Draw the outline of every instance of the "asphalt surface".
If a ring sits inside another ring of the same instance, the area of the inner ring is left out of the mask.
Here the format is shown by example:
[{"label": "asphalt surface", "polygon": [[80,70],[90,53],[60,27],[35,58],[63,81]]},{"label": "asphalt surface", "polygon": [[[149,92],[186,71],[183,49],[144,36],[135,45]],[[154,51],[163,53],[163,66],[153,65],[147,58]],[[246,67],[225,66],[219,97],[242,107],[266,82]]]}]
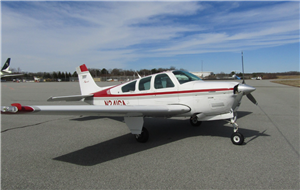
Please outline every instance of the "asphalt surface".
[{"label": "asphalt surface", "polygon": [[[145,119],[145,126],[151,135],[147,143],[137,143],[124,122],[122,118],[117,118],[66,116],[8,115],[1,115],[1,183],[2,189],[299,189],[299,88],[272,83],[268,81],[250,81],[246,83],[257,88],[253,94],[260,106],[253,105],[245,96],[239,109],[237,122],[240,127],[240,131],[245,137],[245,145],[237,146],[232,144],[230,138],[233,131],[233,127],[224,121],[203,122],[200,127],[192,127],[187,120],[169,119],[157,119],[149,118]],[[51,96],[76,95],[80,94],[79,86],[77,82],[63,83],[22,83],[2,82],[1,105],[9,105],[16,102],[26,105],[54,105],[59,103],[45,101]],[[102,85],[109,85],[114,83],[98,83]],[[75,104],[83,104],[81,101]]]}]

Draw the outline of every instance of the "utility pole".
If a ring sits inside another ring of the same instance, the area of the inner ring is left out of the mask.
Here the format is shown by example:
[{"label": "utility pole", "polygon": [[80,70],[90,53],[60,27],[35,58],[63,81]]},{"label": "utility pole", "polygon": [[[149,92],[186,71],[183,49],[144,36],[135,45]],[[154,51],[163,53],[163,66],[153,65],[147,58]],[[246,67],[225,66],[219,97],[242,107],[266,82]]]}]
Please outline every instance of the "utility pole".
[{"label": "utility pole", "polygon": [[203,60],[201,60],[201,69],[202,79],[203,77]]}]

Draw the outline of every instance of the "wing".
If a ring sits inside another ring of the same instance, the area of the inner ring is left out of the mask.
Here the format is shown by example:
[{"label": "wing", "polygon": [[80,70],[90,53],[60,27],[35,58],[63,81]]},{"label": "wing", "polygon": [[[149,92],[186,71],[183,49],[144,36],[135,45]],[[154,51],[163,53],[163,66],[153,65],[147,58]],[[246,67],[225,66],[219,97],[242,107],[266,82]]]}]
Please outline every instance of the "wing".
[{"label": "wing", "polygon": [[169,117],[185,113],[191,111],[190,107],[183,105],[177,104],[179,105],[129,105],[123,106],[119,105],[115,106],[93,105],[54,105],[50,106],[46,105],[40,106],[23,106],[17,103],[10,106],[1,106],[1,114],[23,114],[28,113],[46,115],[78,115],[101,116],[115,116],[146,117]]}]

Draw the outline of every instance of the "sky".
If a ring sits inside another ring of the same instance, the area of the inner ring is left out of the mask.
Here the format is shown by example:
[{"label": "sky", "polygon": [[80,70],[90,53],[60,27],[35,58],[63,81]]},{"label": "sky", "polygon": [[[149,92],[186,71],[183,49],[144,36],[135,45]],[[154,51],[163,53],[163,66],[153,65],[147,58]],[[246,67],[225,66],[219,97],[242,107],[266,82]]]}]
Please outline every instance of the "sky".
[{"label": "sky", "polygon": [[134,70],[173,67],[190,71],[208,71],[216,73],[224,72],[228,74],[232,71],[241,72],[241,51],[243,51],[245,68],[245,73],[260,72],[276,72],[299,71],[299,2],[275,1],[154,1],[47,1],[1,1],[1,60],[3,65],[7,58],[11,57],[11,68],[20,69],[25,72],[47,72],[60,71],[73,73],[78,65],[86,64],[88,68],[107,69],[117,68]]}]

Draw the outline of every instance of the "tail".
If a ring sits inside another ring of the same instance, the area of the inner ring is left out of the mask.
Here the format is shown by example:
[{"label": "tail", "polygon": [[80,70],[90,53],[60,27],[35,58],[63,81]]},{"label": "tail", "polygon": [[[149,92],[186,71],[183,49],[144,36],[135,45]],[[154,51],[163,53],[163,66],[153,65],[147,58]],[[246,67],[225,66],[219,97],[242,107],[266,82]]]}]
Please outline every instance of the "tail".
[{"label": "tail", "polygon": [[2,71],[9,73],[10,73],[9,69],[10,65],[10,59],[12,58],[8,58],[5,63],[1,70]]},{"label": "tail", "polygon": [[92,77],[85,64],[82,65],[76,68],[77,74],[78,74],[79,82],[81,93],[83,95],[87,95],[96,92],[100,91],[102,88],[97,85]]}]

